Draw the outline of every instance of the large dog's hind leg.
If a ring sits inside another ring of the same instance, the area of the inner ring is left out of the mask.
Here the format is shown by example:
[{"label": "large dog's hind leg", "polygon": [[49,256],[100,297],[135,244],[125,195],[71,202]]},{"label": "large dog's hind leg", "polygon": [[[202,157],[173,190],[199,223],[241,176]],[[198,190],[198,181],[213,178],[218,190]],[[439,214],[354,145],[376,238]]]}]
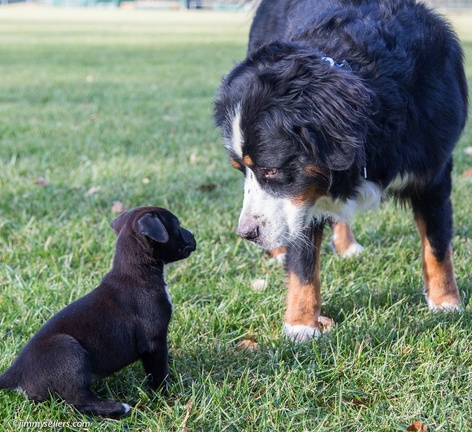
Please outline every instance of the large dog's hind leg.
[{"label": "large dog's hind leg", "polygon": [[270,262],[275,262],[281,264],[285,263],[286,251],[286,247],[278,247],[280,248],[273,249],[267,252],[267,253],[270,257]]},{"label": "large dog's hind leg", "polygon": [[[353,232],[349,223],[341,221],[331,222],[330,224],[333,230],[333,235],[331,241],[331,246],[333,251],[343,257],[347,258],[356,256],[363,252],[364,248],[355,239]],[[286,256],[286,247],[281,247],[268,251],[268,254],[271,262],[284,263]]]},{"label": "large dog's hind leg", "polygon": [[364,249],[356,240],[353,233],[350,225],[347,222],[340,221],[332,223],[333,234],[331,243],[333,251],[343,257],[351,257],[359,255]]},{"label": "large dog's hind leg", "polygon": [[284,331],[289,338],[296,342],[303,342],[319,336],[324,329],[333,325],[330,319],[320,316],[321,299],[320,288],[320,249],[324,224],[317,221],[311,224],[297,241],[287,246],[286,268],[288,289]]},{"label": "large dog's hind leg", "polygon": [[421,239],[422,255],[422,264],[425,288],[425,294],[430,310],[434,311],[449,310],[461,310],[461,301],[454,275],[451,240],[452,236],[452,207],[450,199],[451,186],[450,175],[441,184],[435,185],[425,192],[416,192],[412,199],[412,203],[416,222]]}]

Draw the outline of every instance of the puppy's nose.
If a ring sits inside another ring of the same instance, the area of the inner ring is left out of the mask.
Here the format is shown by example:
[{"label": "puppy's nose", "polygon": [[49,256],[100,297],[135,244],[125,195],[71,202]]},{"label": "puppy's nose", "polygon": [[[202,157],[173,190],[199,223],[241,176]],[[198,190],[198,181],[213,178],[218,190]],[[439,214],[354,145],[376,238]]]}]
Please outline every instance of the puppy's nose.
[{"label": "puppy's nose", "polygon": [[259,236],[259,226],[252,226],[244,225],[238,227],[237,234],[241,237],[247,240],[251,241],[255,241]]}]

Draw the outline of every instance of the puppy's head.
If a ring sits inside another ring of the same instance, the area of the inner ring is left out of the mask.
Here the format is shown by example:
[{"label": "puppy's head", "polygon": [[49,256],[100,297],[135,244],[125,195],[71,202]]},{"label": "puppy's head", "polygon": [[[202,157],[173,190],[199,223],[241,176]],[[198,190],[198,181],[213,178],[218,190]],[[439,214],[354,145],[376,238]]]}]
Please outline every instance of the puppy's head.
[{"label": "puppy's head", "polygon": [[323,54],[290,44],[275,43],[263,47],[234,68],[222,83],[214,107],[216,125],[221,128],[225,146],[229,152],[232,165],[244,174],[244,201],[239,221],[238,234],[267,249],[283,246],[299,237],[312,218],[337,212],[336,206],[344,205],[360,181],[359,172],[363,157],[363,147],[367,134],[370,110],[370,94],[359,78],[350,71],[337,68],[323,59]]},{"label": "puppy's head", "polygon": [[191,232],[181,227],[178,218],[169,211],[163,208],[157,207],[140,207],[121,214],[111,222],[111,226],[119,238],[125,238],[134,237],[139,243],[150,247],[154,259],[167,263],[174,262],[188,257],[196,248],[196,240]]}]

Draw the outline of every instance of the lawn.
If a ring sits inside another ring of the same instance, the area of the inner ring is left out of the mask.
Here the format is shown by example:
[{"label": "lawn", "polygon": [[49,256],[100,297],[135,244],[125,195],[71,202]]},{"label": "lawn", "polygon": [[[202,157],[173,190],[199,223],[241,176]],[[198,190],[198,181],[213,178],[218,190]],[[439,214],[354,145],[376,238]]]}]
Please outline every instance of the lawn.
[{"label": "lawn", "polygon": [[[268,261],[259,249],[237,238],[235,230],[242,199],[242,176],[231,168],[211,116],[212,100],[221,77],[244,55],[251,15],[244,13],[175,12],[20,8],[0,8],[0,350],[0,372],[9,366],[23,345],[55,311],[94,288],[110,267],[115,239],[109,223],[116,215],[112,206],[116,200],[128,208],[151,204],[168,207],[197,236],[198,252],[167,271],[174,307],[170,333],[172,383],[167,396],[147,394],[141,364],[133,365],[94,385],[96,393],[131,404],[131,416],[119,421],[84,416],[59,400],[36,404],[13,392],[1,392],[0,430],[181,431],[403,431],[416,420],[432,431],[472,431],[472,316],[469,305],[463,314],[429,314],[423,298],[418,236],[409,210],[386,203],[379,212],[360,215],[354,223],[355,233],[367,250],[357,259],[343,259],[330,253],[327,233],[322,255],[323,313],[335,319],[336,328],[317,342],[295,345],[285,340],[281,332],[285,292],[282,269]],[[454,256],[458,283],[465,305],[469,304],[472,288],[471,176],[462,175],[472,164],[472,156],[464,151],[472,145],[470,121],[455,153],[454,190],[455,223]],[[472,17],[458,14],[451,17],[463,38],[469,79],[472,83]],[[252,287],[256,278],[267,282],[260,290]],[[241,341],[251,341],[252,350],[240,348]]]}]

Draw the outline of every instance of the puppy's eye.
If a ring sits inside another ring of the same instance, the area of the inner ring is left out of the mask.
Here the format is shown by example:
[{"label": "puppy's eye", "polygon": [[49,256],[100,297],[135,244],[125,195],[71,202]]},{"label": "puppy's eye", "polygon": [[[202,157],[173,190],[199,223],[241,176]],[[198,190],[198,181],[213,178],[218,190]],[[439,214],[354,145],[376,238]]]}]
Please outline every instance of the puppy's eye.
[{"label": "puppy's eye", "polygon": [[279,170],[276,168],[261,168],[261,172],[265,179],[272,179],[276,178],[279,173]]}]

